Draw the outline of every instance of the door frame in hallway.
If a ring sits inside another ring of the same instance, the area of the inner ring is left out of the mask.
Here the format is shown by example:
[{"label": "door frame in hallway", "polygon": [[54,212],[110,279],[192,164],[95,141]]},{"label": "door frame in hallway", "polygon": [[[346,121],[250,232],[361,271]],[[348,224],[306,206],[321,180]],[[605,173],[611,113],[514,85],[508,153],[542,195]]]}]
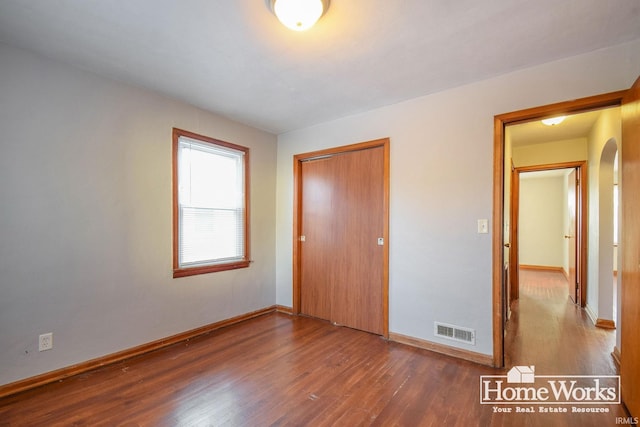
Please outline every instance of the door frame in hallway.
[{"label": "door frame in hallway", "polygon": [[389,334],[389,200],[389,185],[390,142],[389,138],[375,140],[295,155],[293,167],[294,178],[293,229],[293,292],[292,311],[294,315],[301,314],[302,279],[301,270],[302,258],[301,254],[302,220],[302,164],[306,161],[357,151],[381,147],[383,151],[383,200],[383,228],[382,237],[384,242],[382,246],[383,253],[382,282],[382,336],[388,338]]},{"label": "door frame in hallway", "polygon": [[623,98],[627,91],[623,90],[579,99],[501,114],[494,117],[494,133],[493,202],[492,279],[493,347],[493,365],[497,367],[504,367],[504,321],[503,317],[504,303],[503,275],[504,271],[504,207],[506,202],[504,198],[505,156],[505,126],[513,124],[522,123],[554,116],[572,114],[609,107],[620,106]]},{"label": "door frame in hallway", "polygon": [[586,306],[587,251],[587,212],[588,174],[586,161],[574,161],[570,162],[513,167],[513,181],[510,200],[511,209],[510,232],[510,246],[509,250],[510,256],[509,268],[510,272],[510,285],[511,302],[519,298],[519,242],[518,233],[519,229],[520,183],[521,173],[555,170],[576,170],[579,184],[578,188],[576,210],[575,238],[577,242],[574,267],[579,287],[575,289],[571,297],[574,303],[578,304],[582,307]]}]

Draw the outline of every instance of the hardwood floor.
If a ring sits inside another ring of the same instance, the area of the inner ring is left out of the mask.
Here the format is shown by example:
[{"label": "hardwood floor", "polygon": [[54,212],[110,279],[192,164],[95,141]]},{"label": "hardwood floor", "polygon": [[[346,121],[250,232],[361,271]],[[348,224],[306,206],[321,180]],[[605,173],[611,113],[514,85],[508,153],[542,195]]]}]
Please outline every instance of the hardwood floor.
[{"label": "hardwood floor", "polygon": [[567,280],[561,272],[536,271],[520,269],[520,299],[514,302],[512,318],[508,324],[505,342],[505,366],[536,364],[537,371],[549,374],[599,374],[617,374],[613,359],[609,356],[615,345],[615,331],[596,328],[584,310],[570,302]]},{"label": "hardwood floor", "polygon": [[[0,399],[0,425],[7,426],[340,426],[594,426],[615,425],[615,416],[627,416],[621,405],[611,405],[609,414],[507,414],[494,412],[491,405],[479,405],[480,375],[504,375],[507,370],[490,368],[385,340],[378,336],[346,328],[337,327],[323,321],[274,313],[231,326],[180,344],[22,393]],[[613,332],[594,328],[582,311],[569,303],[567,295],[558,288],[556,279],[538,271],[532,277],[525,271],[522,277],[521,298],[510,322],[506,340],[508,365],[535,365],[537,374],[615,374],[609,353],[613,347]]]}]

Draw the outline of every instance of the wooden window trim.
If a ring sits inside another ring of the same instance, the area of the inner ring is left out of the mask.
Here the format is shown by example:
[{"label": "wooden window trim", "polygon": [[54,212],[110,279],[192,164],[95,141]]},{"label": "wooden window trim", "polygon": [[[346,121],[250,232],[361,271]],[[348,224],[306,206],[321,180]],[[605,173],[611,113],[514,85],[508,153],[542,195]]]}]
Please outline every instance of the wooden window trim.
[{"label": "wooden window trim", "polygon": [[[249,148],[177,128],[173,128],[172,135],[172,205],[173,220],[172,222],[173,234],[173,277],[177,278],[214,272],[231,270],[249,267],[250,263],[250,203],[249,190],[250,186],[249,153]],[[179,213],[178,172],[178,150],[180,137],[185,137],[210,143],[219,146],[244,152],[244,204],[245,208],[244,223],[244,259],[240,261],[190,267],[179,267]]]}]

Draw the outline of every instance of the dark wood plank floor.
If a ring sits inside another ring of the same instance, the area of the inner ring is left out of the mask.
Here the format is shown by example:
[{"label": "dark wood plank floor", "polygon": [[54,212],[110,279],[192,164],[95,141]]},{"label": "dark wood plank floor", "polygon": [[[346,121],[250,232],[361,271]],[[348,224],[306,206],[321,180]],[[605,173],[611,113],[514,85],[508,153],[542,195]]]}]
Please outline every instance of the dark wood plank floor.
[{"label": "dark wood plank floor", "polygon": [[[323,321],[280,314],[270,314],[146,355],[0,400],[0,426],[15,426],[309,426],[614,426],[616,416],[627,416],[620,404],[612,406],[610,414],[494,414],[491,405],[479,405],[479,375],[501,374],[505,372],[387,341],[375,335],[335,326]],[[546,273],[522,274],[521,298],[508,327],[506,356],[508,365],[536,365],[536,371],[551,374],[614,374],[614,367],[609,354],[614,344],[613,332],[594,328],[582,311],[569,303],[561,280]]]}]

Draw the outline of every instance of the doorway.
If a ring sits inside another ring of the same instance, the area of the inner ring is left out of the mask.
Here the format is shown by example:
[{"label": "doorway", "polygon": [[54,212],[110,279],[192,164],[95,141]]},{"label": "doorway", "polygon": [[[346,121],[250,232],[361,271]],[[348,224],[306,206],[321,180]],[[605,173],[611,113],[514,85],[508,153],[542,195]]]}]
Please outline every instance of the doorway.
[{"label": "doorway", "polygon": [[493,361],[495,366],[502,367],[504,363],[504,321],[503,317],[505,312],[504,304],[508,304],[506,296],[507,288],[503,286],[504,271],[509,270],[513,274],[509,267],[510,252],[504,247],[510,243],[508,239],[511,234],[510,213],[506,208],[508,199],[505,200],[505,181],[509,187],[509,180],[505,180],[505,171],[510,163],[511,153],[506,151],[505,136],[505,130],[508,125],[530,122],[559,115],[572,114],[620,105],[626,91],[620,91],[611,93],[519,111],[499,115],[494,117],[494,195],[493,222],[495,226],[493,238]]},{"label": "doorway", "polygon": [[640,203],[638,198],[628,189],[640,187],[640,95],[640,77],[630,89],[494,116],[494,166],[493,221],[495,226],[492,243],[493,265],[493,362],[496,367],[504,367],[504,337],[503,308],[504,300],[503,275],[505,263],[504,247],[505,241],[505,204],[504,196],[505,184],[504,176],[505,166],[505,127],[509,124],[533,120],[554,115],[574,113],[621,105],[620,173],[621,197],[620,228],[621,257],[619,276],[620,294],[617,298],[621,333],[617,335],[614,357],[619,361],[621,398],[632,416],[640,414],[640,348],[637,344],[637,331],[633,326],[640,321],[640,287],[633,285],[640,273],[640,265],[638,261],[640,234],[637,218]]},{"label": "doorway", "polygon": [[325,319],[337,325],[350,327],[388,337],[388,273],[389,139],[382,139],[294,156],[294,218],[293,313]]},{"label": "doorway", "polygon": [[[587,225],[586,217],[587,207],[587,161],[575,161],[562,163],[517,167],[512,170],[510,197],[510,208],[509,246],[508,250],[510,278],[509,283],[509,305],[519,298],[519,273],[521,268],[549,270],[556,270],[565,274],[569,287],[569,296],[574,303],[584,307],[586,303],[587,249],[586,245]],[[537,176],[543,185],[530,185],[526,187],[538,194],[532,200],[531,197],[523,198],[523,178]],[[525,218],[531,218],[523,229],[521,221]],[[522,207],[523,199],[529,202]]]}]

